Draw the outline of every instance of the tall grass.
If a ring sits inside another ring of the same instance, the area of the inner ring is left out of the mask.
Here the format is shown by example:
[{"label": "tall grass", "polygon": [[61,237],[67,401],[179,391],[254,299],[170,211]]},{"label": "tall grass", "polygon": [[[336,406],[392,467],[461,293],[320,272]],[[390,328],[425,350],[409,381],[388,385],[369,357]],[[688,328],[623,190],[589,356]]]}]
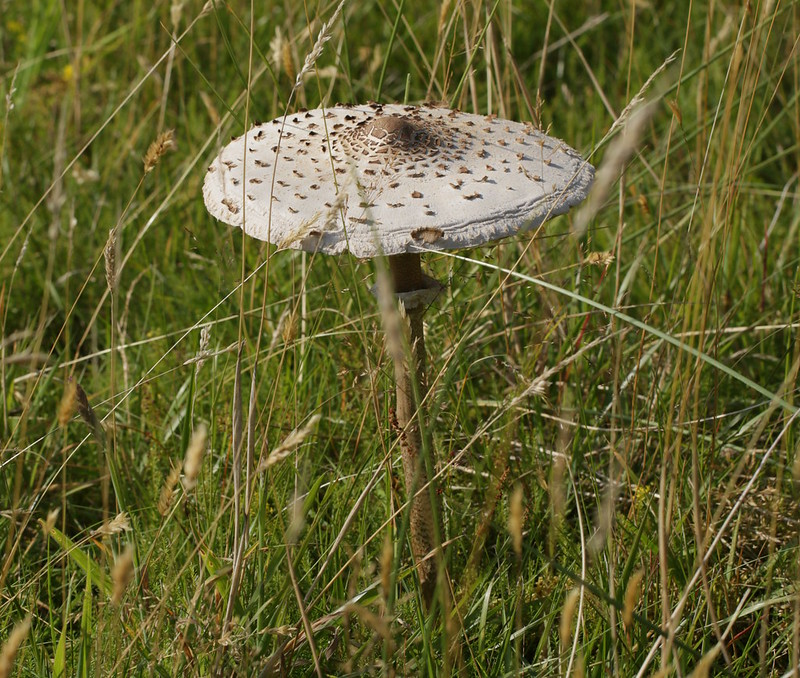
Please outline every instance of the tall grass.
[{"label": "tall grass", "polygon": [[[685,675],[783,676],[797,673],[800,651],[797,379],[799,360],[800,5],[792,2],[736,3],[421,2],[267,3],[222,2],[68,3],[3,3],[0,15],[0,456],[0,675]],[[204,210],[199,190],[207,164],[230,135],[299,107],[367,99],[439,103],[536,123],[576,148],[598,166],[598,190],[583,212],[554,220],[541,232],[478,251],[426,256],[428,269],[448,290],[426,315],[432,371],[425,439],[434,452],[442,497],[449,614],[425,614],[410,558],[392,408],[392,376],[367,262],[274,250],[214,221]]]}]

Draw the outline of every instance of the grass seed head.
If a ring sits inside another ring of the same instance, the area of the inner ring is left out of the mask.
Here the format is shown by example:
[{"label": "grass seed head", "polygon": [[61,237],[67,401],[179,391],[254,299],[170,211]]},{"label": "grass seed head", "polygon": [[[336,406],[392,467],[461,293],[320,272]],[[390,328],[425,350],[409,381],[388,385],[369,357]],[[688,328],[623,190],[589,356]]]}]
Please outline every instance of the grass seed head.
[{"label": "grass seed head", "polygon": [[49,511],[46,519],[42,525],[43,531],[45,535],[49,535],[54,527],[59,514],[60,514],[60,508],[56,508],[50,511]]},{"label": "grass seed head", "polygon": [[105,429],[93,409],[89,403],[87,395],[79,383],[75,382],[75,394],[78,413],[84,421],[90,428],[97,442],[105,449],[106,444]]},{"label": "grass seed head", "polygon": [[134,570],[133,545],[127,544],[125,548],[119,556],[115,560],[112,572],[113,591],[111,601],[113,605],[119,605],[129,584],[133,578]]},{"label": "grass seed head", "polygon": [[614,256],[612,252],[598,251],[592,251],[587,254],[586,260],[586,264],[598,266],[604,268],[610,265],[614,260]]},{"label": "grass seed head", "polygon": [[116,228],[112,228],[109,233],[104,249],[105,272],[107,284],[109,291],[113,293],[116,289],[117,277],[116,257],[117,241],[117,233]]},{"label": "grass seed head", "polygon": [[633,612],[640,598],[641,592],[641,585],[644,573],[643,570],[638,570],[630,577],[625,591],[623,611],[623,622],[626,628],[630,628],[633,621]]},{"label": "grass seed head", "polygon": [[284,344],[291,344],[297,336],[298,330],[298,314],[296,310],[292,310],[286,318],[283,324],[281,334]]},{"label": "grass seed head", "polygon": [[186,451],[183,469],[184,473],[183,484],[186,490],[192,490],[196,485],[206,447],[207,439],[207,427],[201,423],[193,433]]},{"label": "grass seed head", "polygon": [[306,438],[313,430],[320,419],[322,415],[314,414],[303,427],[297,428],[290,432],[282,442],[277,447],[272,450],[268,456],[259,466],[259,471],[263,471],[280,462],[292,454],[303,442]]},{"label": "grass seed head", "polygon": [[145,174],[150,173],[156,166],[160,160],[168,151],[173,150],[177,147],[174,138],[174,130],[170,129],[158,135],[156,139],[150,145],[143,159]]},{"label": "grass seed head", "polygon": [[184,2],[173,2],[170,7],[170,18],[173,31],[177,31],[182,17],[183,11]]},{"label": "grass seed head", "polygon": [[130,530],[130,522],[127,512],[123,511],[112,519],[104,523],[98,528],[90,533],[94,536],[108,536],[120,533],[121,532]]},{"label": "grass seed head", "polygon": [[567,595],[562,611],[559,629],[559,635],[562,651],[566,649],[571,635],[572,624],[576,607],[579,599],[580,592],[578,588],[573,588]]},{"label": "grass seed head", "polygon": [[66,426],[74,414],[77,408],[76,382],[72,378],[68,378],[57,412],[57,419],[59,424],[62,428]]},{"label": "grass seed head", "polygon": [[13,665],[20,646],[24,641],[28,635],[31,623],[31,615],[29,614],[20,622],[15,626],[9,635],[0,652],[0,678],[7,678],[12,675]]},{"label": "grass seed head", "polygon": [[173,466],[170,471],[161,490],[157,506],[160,515],[165,516],[171,508],[174,495],[174,491],[179,479],[181,470],[179,466]]},{"label": "grass seed head", "polygon": [[510,510],[508,524],[509,532],[512,536],[514,551],[521,558],[522,550],[524,519],[524,493],[521,485],[517,485],[512,494],[510,502]]}]

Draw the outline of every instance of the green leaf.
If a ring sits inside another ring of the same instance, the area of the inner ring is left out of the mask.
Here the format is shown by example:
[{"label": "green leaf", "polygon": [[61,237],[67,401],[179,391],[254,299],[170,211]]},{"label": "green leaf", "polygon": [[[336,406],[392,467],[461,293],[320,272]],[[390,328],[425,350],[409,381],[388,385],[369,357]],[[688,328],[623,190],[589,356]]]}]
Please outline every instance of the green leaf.
[{"label": "green leaf", "polygon": [[[67,554],[72,561],[86,574],[88,580],[94,583],[105,595],[110,597],[112,592],[112,583],[106,574],[96,562],[86,553],[82,550],[67,536],[55,527],[50,527],[49,534]],[[46,527],[44,521],[40,519],[40,523],[43,529]]]},{"label": "green leaf", "polygon": [[57,644],[53,662],[53,678],[61,678],[66,675],[65,654],[65,645],[67,622],[66,624],[66,619],[62,626],[62,627],[59,639]]}]

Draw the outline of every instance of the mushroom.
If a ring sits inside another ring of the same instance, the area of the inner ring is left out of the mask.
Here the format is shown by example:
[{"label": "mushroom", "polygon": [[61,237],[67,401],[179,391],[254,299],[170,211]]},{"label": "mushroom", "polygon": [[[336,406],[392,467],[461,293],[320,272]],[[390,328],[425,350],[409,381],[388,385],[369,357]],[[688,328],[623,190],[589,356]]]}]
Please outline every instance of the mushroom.
[{"label": "mushroom", "polygon": [[404,351],[393,350],[397,404],[396,411],[406,486],[411,501],[410,526],[412,547],[426,607],[431,603],[436,586],[435,529],[431,490],[418,491],[429,484],[422,452],[417,396],[426,393],[426,379],[423,314],[442,286],[421,272],[420,252],[474,247],[535,228],[551,217],[563,213],[586,197],[595,171],[579,154],[561,141],[545,135],[531,125],[434,106],[386,105],[371,103],[302,111],[256,126],[224,147],[209,167],[202,192],[210,214],[256,238],[282,246],[336,255],[347,250],[358,258],[386,257],[394,293],[398,296],[412,368]]}]

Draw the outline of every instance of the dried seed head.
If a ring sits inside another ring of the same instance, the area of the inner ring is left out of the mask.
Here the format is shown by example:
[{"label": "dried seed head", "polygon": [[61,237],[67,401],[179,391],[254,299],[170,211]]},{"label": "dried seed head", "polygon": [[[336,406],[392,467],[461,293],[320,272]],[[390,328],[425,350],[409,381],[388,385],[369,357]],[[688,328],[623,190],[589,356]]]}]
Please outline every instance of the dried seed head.
[{"label": "dried seed head", "polygon": [[165,516],[169,511],[171,507],[175,488],[179,479],[181,470],[179,466],[172,466],[170,471],[161,490],[157,506],[160,515]]},{"label": "dried seed head", "polygon": [[116,228],[111,228],[104,249],[105,271],[106,279],[109,291],[113,293],[116,289],[117,277],[116,260],[117,238],[117,233]]},{"label": "dried seed head", "polygon": [[210,325],[205,325],[201,328],[199,340],[199,346],[197,355],[196,370],[198,373],[205,361],[210,343]]},{"label": "dried seed head", "polygon": [[512,537],[514,550],[517,555],[521,557],[522,551],[522,547],[524,520],[524,493],[521,485],[517,485],[512,494],[510,502],[510,508],[508,524],[509,533]]},{"label": "dried seed head", "polygon": [[622,616],[625,627],[630,628],[633,621],[633,616],[634,610],[640,598],[641,590],[641,585],[644,574],[643,570],[639,570],[631,575],[626,588],[624,598],[623,614]]},{"label": "dried seed head", "polygon": [[279,339],[282,339],[284,334],[284,330],[293,308],[290,306],[284,309],[274,327],[268,351],[270,354],[274,351],[278,344]]},{"label": "dried seed head", "polygon": [[573,619],[575,611],[579,598],[580,590],[574,587],[567,595],[562,611],[559,629],[559,634],[562,652],[566,649],[570,639]]},{"label": "dried seed head", "polygon": [[575,666],[572,674],[571,678],[584,678],[585,674],[585,660],[582,653],[579,652],[576,658]]},{"label": "dried seed head", "polygon": [[281,336],[285,345],[292,343],[297,336],[298,328],[298,312],[293,308],[286,318],[282,327]]},{"label": "dried seed head", "polygon": [[586,258],[586,263],[590,265],[595,265],[604,268],[610,265],[614,260],[614,255],[610,252],[603,252],[593,251],[588,254]]},{"label": "dried seed head", "polygon": [[48,512],[47,518],[42,524],[42,528],[45,535],[49,535],[54,527],[59,514],[60,514],[60,508],[56,508]]},{"label": "dried seed head", "polygon": [[169,129],[158,135],[155,141],[151,143],[143,159],[145,175],[155,168],[159,161],[167,152],[176,148],[176,144],[174,138],[174,130]]},{"label": "dried seed head", "polygon": [[130,524],[128,514],[123,511],[112,519],[104,523],[98,528],[90,533],[94,536],[107,536],[130,530]]},{"label": "dried seed head", "polygon": [[78,413],[84,421],[90,428],[97,442],[104,448],[106,443],[105,429],[89,403],[87,394],[76,380],[75,385],[75,393]]},{"label": "dried seed head", "polygon": [[57,419],[59,424],[62,428],[66,426],[74,414],[77,408],[76,383],[71,377],[66,381],[64,392],[57,411]]},{"label": "dried seed head", "polygon": [[196,485],[206,447],[207,437],[207,428],[204,424],[200,424],[194,432],[191,438],[186,452],[184,464],[184,477],[183,482],[184,488],[188,491],[193,489]]},{"label": "dried seed head", "polygon": [[113,605],[119,605],[129,584],[133,578],[134,572],[134,550],[132,544],[128,543],[122,552],[116,559],[111,573],[113,585],[113,592],[111,600]]},{"label": "dried seed head", "polygon": [[286,437],[276,448],[272,450],[268,456],[259,466],[259,471],[263,471],[276,464],[292,454],[313,430],[320,419],[322,415],[314,414],[303,427],[294,429]]},{"label": "dried seed head", "polygon": [[183,11],[184,2],[173,2],[170,7],[170,15],[171,23],[173,31],[177,31],[179,26]]},{"label": "dried seed head", "polygon": [[28,635],[31,623],[31,616],[29,613],[21,622],[17,623],[9,635],[0,652],[0,678],[7,678],[12,675],[13,666],[19,648]]}]

